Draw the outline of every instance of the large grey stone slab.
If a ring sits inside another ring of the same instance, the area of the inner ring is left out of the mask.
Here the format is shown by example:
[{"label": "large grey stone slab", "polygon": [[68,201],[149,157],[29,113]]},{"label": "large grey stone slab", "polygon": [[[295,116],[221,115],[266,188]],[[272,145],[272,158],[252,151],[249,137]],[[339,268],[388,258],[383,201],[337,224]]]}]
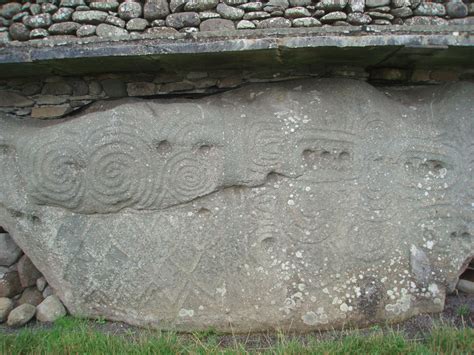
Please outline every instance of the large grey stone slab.
[{"label": "large grey stone slab", "polygon": [[458,83],[442,87],[377,89],[364,82],[327,79],[253,85],[201,99],[125,100],[98,103],[71,119],[51,121],[17,120],[7,117],[0,120],[0,221],[47,279],[70,312],[75,315],[101,317],[160,328],[189,330],[214,328],[225,331],[253,331],[275,328],[298,330],[328,329],[349,323],[363,325],[374,322],[397,321],[421,312],[441,311],[446,292],[455,288],[460,271],[473,253],[473,157],[474,84]]},{"label": "large grey stone slab", "polygon": [[42,75],[81,75],[104,72],[104,67],[109,72],[154,72],[187,70],[198,71],[204,67],[226,70],[230,69],[259,70],[270,67],[274,71],[293,69],[310,68],[325,74],[326,68],[336,65],[346,65],[367,68],[392,66],[399,68],[454,69],[468,73],[474,68],[472,58],[474,54],[474,26],[466,24],[453,26],[362,26],[343,27],[257,29],[249,31],[219,32],[210,31],[194,33],[191,38],[186,33],[152,33],[136,38],[132,36],[119,38],[99,37],[57,39],[53,36],[40,40],[24,42],[11,41],[0,47],[0,77],[28,77]]}]

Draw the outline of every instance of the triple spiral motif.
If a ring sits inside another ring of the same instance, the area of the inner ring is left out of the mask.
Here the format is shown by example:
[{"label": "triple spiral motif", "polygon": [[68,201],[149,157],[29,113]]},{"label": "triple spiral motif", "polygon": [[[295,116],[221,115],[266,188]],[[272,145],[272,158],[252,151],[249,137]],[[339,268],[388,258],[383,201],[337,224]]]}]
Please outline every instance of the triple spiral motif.
[{"label": "triple spiral motif", "polygon": [[216,185],[217,172],[211,165],[209,157],[198,151],[183,151],[183,146],[176,152],[172,152],[165,157],[159,155],[154,149],[152,137],[145,131],[129,124],[108,124],[95,130],[88,137],[82,146],[71,136],[57,140],[44,140],[44,136],[33,140],[25,147],[26,158],[22,169],[28,181],[28,191],[37,203],[58,206],[84,213],[102,212],[106,213],[119,211],[124,208],[145,209],[154,209],[193,199],[213,191]]}]

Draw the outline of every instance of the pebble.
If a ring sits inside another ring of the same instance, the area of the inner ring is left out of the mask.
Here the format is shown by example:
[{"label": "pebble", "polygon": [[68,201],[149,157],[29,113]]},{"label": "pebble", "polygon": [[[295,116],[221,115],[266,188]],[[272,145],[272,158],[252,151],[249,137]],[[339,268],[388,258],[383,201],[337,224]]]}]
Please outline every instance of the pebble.
[{"label": "pebble", "polygon": [[45,29],[41,28],[37,28],[32,30],[29,35],[30,37],[30,39],[39,39],[47,37],[49,34],[49,32]]},{"label": "pebble", "polygon": [[28,40],[30,37],[30,32],[28,28],[22,23],[13,23],[9,28],[9,33],[11,37],[13,40],[24,41]]},{"label": "pebble", "polygon": [[183,12],[181,13],[177,13],[168,15],[166,19],[166,25],[173,28],[179,29],[185,27],[190,27],[199,26],[201,21],[198,14],[195,12]]},{"label": "pebble", "polygon": [[405,18],[413,15],[413,12],[411,8],[409,7],[401,7],[393,9],[392,9],[390,13],[394,16],[396,17]]},{"label": "pebble", "polygon": [[[25,255],[23,255],[18,262],[17,267],[18,269],[18,273],[21,285],[23,287],[35,286],[38,278],[42,276],[41,274],[34,265],[29,258]],[[67,94],[68,92],[63,91],[59,92],[55,91],[50,93],[54,95],[63,94]],[[57,84],[55,83],[47,83],[43,88],[43,94],[47,94],[50,92],[45,92],[47,85]],[[70,94],[73,92],[69,92]]]},{"label": "pebble", "polygon": [[53,322],[60,318],[65,316],[67,312],[65,308],[57,296],[53,295],[49,296],[42,302],[36,307],[36,317],[38,321],[43,322]]},{"label": "pebble", "polygon": [[271,17],[273,18],[262,20],[257,26],[257,28],[261,29],[274,28],[290,28],[291,26],[291,21],[285,18],[281,17]]},{"label": "pebble", "polygon": [[169,5],[167,0],[147,0],[144,5],[143,10],[144,18],[151,21],[158,19],[164,19],[170,12]]},{"label": "pebble", "polygon": [[262,11],[257,11],[253,12],[249,12],[244,15],[243,19],[246,20],[254,20],[265,19],[271,16],[270,15],[268,12]]},{"label": "pebble", "polygon": [[49,27],[52,23],[51,15],[49,14],[41,14],[37,15],[24,17],[23,22],[27,27],[32,28],[42,28]]},{"label": "pebble", "polygon": [[216,10],[217,12],[222,18],[232,20],[238,20],[242,19],[245,13],[245,11],[241,9],[234,7],[228,5],[224,3],[219,3],[217,6]]},{"label": "pebble", "polygon": [[256,26],[253,22],[246,20],[240,20],[237,25],[237,29],[252,29],[256,28]]},{"label": "pebble", "polygon": [[347,15],[347,22],[353,25],[366,25],[371,23],[372,22],[372,18],[368,15],[363,13],[351,13]]},{"label": "pebble", "polygon": [[34,316],[36,312],[36,307],[30,304],[22,304],[11,311],[8,316],[7,321],[7,325],[11,327],[20,327],[24,325],[30,321]]},{"label": "pebble", "polygon": [[12,300],[8,298],[4,297],[0,297],[0,323],[2,323],[6,321],[9,314],[13,308],[14,304]]},{"label": "pebble", "polygon": [[184,6],[184,11],[201,11],[210,10],[216,8],[216,7],[219,2],[219,0],[193,0],[186,2]]},{"label": "pebble", "polygon": [[77,22],[81,24],[89,24],[96,25],[100,24],[104,22],[108,16],[106,12],[94,10],[89,10],[91,11],[77,11],[73,13],[72,18],[74,22]]},{"label": "pebble", "polygon": [[312,15],[311,14],[306,8],[302,7],[293,7],[295,8],[290,8],[285,10],[284,14],[286,18],[293,19],[304,17],[309,17]]},{"label": "pebble", "polygon": [[6,18],[6,19],[10,19],[15,15],[21,11],[21,4],[15,2],[11,2],[11,3],[4,4],[0,9],[0,16]]},{"label": "pebble", "polygon": [[431,3],[423,2],[414,10],[414,14],[416,15],[423,16],[442,16],[446,15],[446,9],[443,4],[435,3]]},{"label": "pebble", "polygon": [[462,279],[460,279],[456,286],[458,290],[470,294],[474,294],[474,282],[468,280]]},{"label": "pebble", "polygon": [[455,1],[450,1],[445,5],[448,16],[452,18],[462,18],[467,16],[468,14],[468,8],[462,1],[458,0],[453,0]]},{"label": "pebble", "polygon": [[62,23],[58,23],[51,25],[48,29],[49,33],[52,35],[61,35],[76,34],[76,32],[81,26],[81,25],[75,22],[60,22]]},{"label": "pebble", "polygon": [[103,24],[99,24],[96,28],[96,33],[99,37],[106,38],[111,38],[124,36],[128,35],[128,31],[122,28],[117,27],[112,25],[101,23]]},{"label": "pebble", "polygon": [[365,6],[368,7],[377,7],[389,5],[391,0],[365,0]]},{"label": "pebble", "polygon": [[328,22],[332,22],[336,21],[345,20],[347,19],[347,14],[341,11],[334,11],[336,12],[331,12],[327,14],[320,19],[320,21],[325,23]]},{"label": "pebble", "polygon": [[310,17],[304,17],[302,18],[298,18],[293,20],[292,23],[293,27],[315,27],[323,25],[321,23],[321,22],[314,18]]},{"label": "pebble", "polygon": [[121,28],[125,28],[127,22],[118,17],[111,16],[107,16],[104,22],[104,23],[116,26]]},{"label": "pebble", "polygon": [[69,21],[71,18],[74,11],[72,8],[68,8],[64,7],[66,8],[59,8],[52,16],[52,21],[55,22],[62,22]]},{"label": "pebble", "polygon": [[120,4],[118,9],[118,13],[121,19],[127,21],[131,19],[140,17],[142,14],[142,7],[141,3],[135,2],[124,2]]},{"label": "pebble", "polygon": [[16,262],[22,253],[21,249],[19,248],[8,233],[0,233],[0,266],[4,266],[7,267],[11,265]]},{"label": "pebble", "polygon": [[235,26],[233,21],[225,19],[209,19],[202,22],[201,21],[200,27],[200,31],[224,31],[235,30]]},{"label": "pebble", "polygon": [[113,1],[109,0],[107,1],[93,1],[89,3],[89,5],[90,9],[94,10],[107,11],[115,11],[117,10],[119,6],[119,2],[117,1]]},{"label": "pebble", "polygon": [[345,8],[347,4],[348,0],[322,0],[319,4],[318,2],[319,8],[320,8],[324,10],[329,11],[341,10]]},{"label": "pebble", "polygon": [[146,19],[140,18],[135,18],[130,20],[129,20],[126,25],[126,29],[129,31],[142,31],[146,29],[149,25],[148,21]]}]

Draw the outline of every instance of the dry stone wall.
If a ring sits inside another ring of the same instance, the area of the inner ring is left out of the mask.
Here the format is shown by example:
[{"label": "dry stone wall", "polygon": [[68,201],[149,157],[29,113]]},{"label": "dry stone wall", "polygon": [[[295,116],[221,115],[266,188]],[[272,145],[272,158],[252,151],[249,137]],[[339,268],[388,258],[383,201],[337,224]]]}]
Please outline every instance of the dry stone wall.
[{"label": "dry stone wall", "polygon": [[124,1],[106,0],[95,1],[85,0],[39,0],[37,1],[3,1],[0,10],[0,41],[41,39],[53,36],[59,36],[120,38],[130,36],[138,36],[142,33],[168,35],[179,32],[190,33],[202,31],[246,30],[257,29],[324,26],[397,25],[421,25],[474,24],[474,4],[466,0],[433,1],[415,0],[267,0],[258,1],[238,0],[150,0],[143,1],[129,0]]},{"label": "dry stone wall", "polygon": [[16,327],[24,325],[35,317],[40,321],[45,322],[52,322],[66,314],[66,310],[58,298],[54,295],[54,291],[48,284],[46,280],[29,259],[16,244],[8,233],[0,226],[0,324],[5,322],[12,327]]},{"label": "dry stone wall", "polygon": [[324,71],[292,70],[281,72],[267,71],[218,70],[208,71],[120,74],[106,74],[83,76],[58,76],[8,79],[0,81],[0,112],[11,114],[19,118],[56,119],[72,113],[100,100],[134,97],[152,98],[179,95],[198,96],[231,89],[244,85],[257,82],[285,81],[289,79],[325,76],[368,80],[385,84],[436,84],[464,79],[472,79],[472,75],[459,73],[455,70],[441,69],[419,69],[413,70],[393,68],[380,68],[369,70],[357,67],[335,66]]}]

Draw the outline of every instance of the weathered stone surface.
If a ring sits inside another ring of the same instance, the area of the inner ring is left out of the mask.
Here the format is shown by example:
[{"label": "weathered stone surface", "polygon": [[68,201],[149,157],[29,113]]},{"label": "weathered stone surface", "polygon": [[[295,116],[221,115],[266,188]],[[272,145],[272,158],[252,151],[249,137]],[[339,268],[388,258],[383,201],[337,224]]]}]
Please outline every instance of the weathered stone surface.
[{"label": "weathered stone surface", "polygon": [[100,24],[104,22],[108,15],[107,12],[100,11],[94,10],[90,10],[92,11],[77,11],[73,13],[72,17],[73,21],[83,24],[87,24],[96,25]]},{"label": "weathered stone surface", "polygon": [[51,14],[57,11],[58,9],[59,8],[55,5],[51,3],[44,3],[42,4],[41,5],[41,9],[43,13],[49,13]]},{"label": "weathered stone surface", "polygon": [[118,13],[120,17],[121,18],[126,21],[131,19],[140,17],[142,14],[142,7],[141,3],[138,2],[134,2],[129,1],[121,3],[118,9]]},{"label": "weathered stone surface", "polygon": [[[432,16],[415,16],[409,18],[405,20],[405,24],[408,25],[447,25],[448,21],[444,19],[438,17]],[[457,21],[455,20],[450,20],[453,21]]]},{"label": "weathered stone surface", "polygon": [[199,16],[196,12],[184,12],[180,13],[177,13],[168,15],[166,18],[166,25],[170,27],[179,29],[185,27],[190,27],[199,26],[200,22],[201,22]]},{"label": "weathered stone surface", "polygon": [[7,325],[11,327],[19,327],[24,325],[30,321],[34,316],[36,311],[36,307],[32,305],[28,304],[24,304],[17,307],[11,311],[8,317],[7,321]]},{"label": "weathered stone surface", "polygon": [[348,9],[352,12],[358,12],[362,13],[364,11],[365,7],[365,0],[349,0],[348,3]]},{"label": "weathered stone surface", "polygon": [[117,1],[113,1],[107,0],[109,1],[93,1],[89,3],[89,7],[93,10],[108,11],[113,11],[117,10],[119,6],[119,2]]},{"label": "weathered stone surface", "polygon": [[105,317],[135,324],[178,329],[261,330],[277,326],[303,330],[404,319],[419,312],[441,311],[446,290],[454,290],[460,270],[473,251],[472,179],[474,84],[458,83],[447,86],[379,91],[366,83],[346,80],[308,80],[256,85],[201,99],[125,100],[96,104],[74,119],[47,121],[0,119],[0,143],[8,148],[0,156],[0,222],[40,269],[72,314]]},{"label": "weathered stone surface", "polygon": [[362,13],[349,13],[347,16],[347,20],[350,24],[357,25],[363,25],[371,23],[372,19],[369,15]]},{"label": "weathered stone surface", "polygon": [[56,118],[61,117],[72,110],[69,104],[65,104],[63,105],[50,105],[38,107],[33,107],[32,111],[31,112],[31,117],[34,118],[42,119],[47,118]]},{"label": "weathered stone surface", "polygon": [[235,30],[235,26],[233,21],[225,19],[210,19],[203,21],[200,25],[200,30],[203,31],[218,31]]},{"label": "weathered stone surface", "polygon": [[150,34],[160,34],[164,35],[175,34],[179,32],[176,29],[168,27],[162,26],[164,27],[155,27],[149,28],[145,30],[145,33]]},{"label": "weathered stone surface", "polygon": [[416,15],[423,16],[442,16],[446,15],[446,10],[443,4],[427,2],[423,2],[414,10],[414,14]]},{"label": "weathered stone surface", "polygon": [[52,25],[48,28],[49,33],[53,35],[55,35],[76,34],[76,32],[81,26],[81,25],[75,22],[59,22],[61,23],[56,23]]},{"label": "weathered stone surface", "polygon": [[134,82],[136,83],[131,83],[127,84],[127,92],[129,96],[147,96],[156,94],[156,87],[154,83],[148,82]]},{"label": "weathered stone surface", "polygon": [[83,6],[87,4],[83,1],[85,0],[61,0],[60,5],[62,7],[74,7]]},{"label": "weathered stone surface", "polygon": [[3,5],[2,5],[0,9],[0,16],[1,16],[7,19],[10,19],[15,15],[21,11],[21,4],[17,3],[8,3]]},{"label": "weathered stone surface", "polygon": [[457,289],[463,292],[470,294],[474,294],[474,282],[468,280],[462,279],[458,281],[457,288]]},{"label": "weathered stone surface", "polygon": [[18,260],[22,252],[21,250],[11,238],[8,233],[0,233],[0,266],[8,267]]},{"label": "weathered stone surface", "polygon": [[292,22],[292,26],[295,27],[312,27],[321,26],[321,22],[314,18],[310,17],[306,17],[304,18],[298,18],[293,20]]},{"label": "weathered stone surface", "polygon": [[74,9],[65,7],[63,8],[59,8],[52,16],[52,21],[55,22],[60,22],[69,21],[71,18],[74,11]]},{"label": "weathered stone surface", "polygon": [[243,18],[245,20],[258,20],[268,18],[271,16],[268,12],[262,11],[253,11],[245,14]]},{"label": "weathered stone surface", "polygon": [[36,280],[42,276],[30,259],[25,255],[18,261],[18,272],[20,280],[22,287],[27,287],[36,285]]},{"label": "weathered stone surface", "polygon": [[462,18],[467,16],[468,14],[468,7],[460,0],[450,0],[446,5],[446,10],[449,17],[454,18]]},{"label": "weathered stone surface", "polygon": [[21,293],[22,289],[19,277],[17,271],[12,271],[6,270],[2,267],[0,267],[0,297],[12,297]]},{"label": "weathered stone surface", "polygon": [[13,308],[14,303],[13,302],[11,299],[4,297],[0,297],[0,323],[6,322],[8,315]]},{"label": "weathered stone surface", "polygon": [[96,30],[96,26],[92,25],[83,25],[76,31],[76,35],[79,37],[86,37],[95,35]]},{"label": "weathered stone surface", "polygon": [[117,27],[112,25],[101,23],[103,24],[99,24],[96,28],[96,33],[99,37],[110,38],[114,38],[128,35],[128,31],[122,28]]},{"label": "weathered stone surface", "polygon": [[36,311],[36,317],[38,321],[43,322],[53,322],[62,317],[66,315],[66,310],[65,308],[57,296],[51,295],[46,298],[42,303],[37,306]]},{"label": "weathered stone surface", "polygon": [[36,28],[31,31],[29,35],[30,39],[38,39],[47,37],[49,34],[49,33],[46,29],[40,28]]},{"label": "weathered stone surface", "polygon": [[158,19],[162,19],[166,17],[170,12],[169,5],[167,0],[147,0],[144,5],[143,10],[144,18],[151,21]]},{"label": "weathered stone surface", "polygon": [[370,7],[376,7],[385,6],[390,4],[390,0],[365,0],[365,6]]},{"label": "weathered stone surface", "polygon": [[23,18],[23,23],[30,28],[42,28],[49,27],[52,23],[52,18],[50,14],[46,13],[47,14],[41,14],[33,16],[28,16]]},{"label": "weathered stone surface", "polygon": [[246,20],[242,20],[238,22],[236,27],[238,28],[236,29],[252,29],[256,28],[256,26],[253,22]]},{"label": "weathered stone surface", "polygon": [[0,107],[7,107],[11,106],[20,107],[27,107],[31,106],[35,103],[34,102],[26,97],[18,93],[11,91],[2,91],[4,90],[0,91]]},{"label": "weathered stone surface", "polygon": [[320,21],[324,23],[328,23],[336,21],[346,20],[347,18],[347,14],[341,11],[334,11],[336,12],[331,12],[323,16],[320,20]]},{"label": "weathered stone surface", "polygon": [[309,17],[312,15],[311,14],[306,8],[302,7],[293,7],[295,8],[290,8],[285,10],[285,14],[284,12],[286,18],[292,19],[304,17]]},{"label": "weathered stone surface", "polygon": [[219,2],[219,0],[188,0],[184,6],[184,10],[187,11],[203,11],[212,9],[216,8],[216,7]]},{"label": "weathered stone surface", "polygon": [[216,10],[217,12],[222,18],[232,20],[237,20],[242,19],[245,13],[245,11],[241,9],[235,7],[229,6],[224,3],[219,3],[217,6]]},{"label": "weathered stone surface", "polygon": [[9,33],[11,37],[13,40],[24,41],[28,40],[30,36],[30,32],[26,25],[22,23],[13,23],[9,28]]},{"label": "weathered stone surface", "polygon": [[42,276],[43,277],[38,278],[36,282],[36,286],[39,291],[42,292],[43,292],[47,285],[47,283],[46,279]]},{"label": "weathered stone surface", "polygon": [[125,28],[127,22],[118,17],[112,16],[107,16],[107,17],[105,20],[105,24],[108,24],[116,26],[121,28]]},{"label": "weathered stone surface", "polygon": [[397,17],[405,18],[410,16],[414,13],[413,12],[410,7],[401,7],[393,9],[392,9],[390,13],[394,16]]},{"label": "weathered stone surface", "polygon": [[149,24],[147,20],[142,18],[135,18],[133,19],[132,19],[127,22],[126,29],[130,31],[141,31],[145,30],[148,26]]},{"label": "weathered stone surface", "polygon": [[43,300],[43,297],[41,292],[35,287],[27,287],[23,292],[21,296],[18,300],[18,305],[25,304],[30,304],[36,306],[40,304]]},{"label": "weathered stone surface", "polygon": [[259,22],[257,26],[257,28],[263,29],[268,28],[287,28],[291,27],[291,21],[285,18],[281,17],[270,17],[272,18],[265,19]]},{"label": "weathered stone surface", "polygon": [[348,1],[346,0],[322,0],[319,4],[319,6],[323,9],[327,11],[341,10],[344,9],[347,4]]}]

